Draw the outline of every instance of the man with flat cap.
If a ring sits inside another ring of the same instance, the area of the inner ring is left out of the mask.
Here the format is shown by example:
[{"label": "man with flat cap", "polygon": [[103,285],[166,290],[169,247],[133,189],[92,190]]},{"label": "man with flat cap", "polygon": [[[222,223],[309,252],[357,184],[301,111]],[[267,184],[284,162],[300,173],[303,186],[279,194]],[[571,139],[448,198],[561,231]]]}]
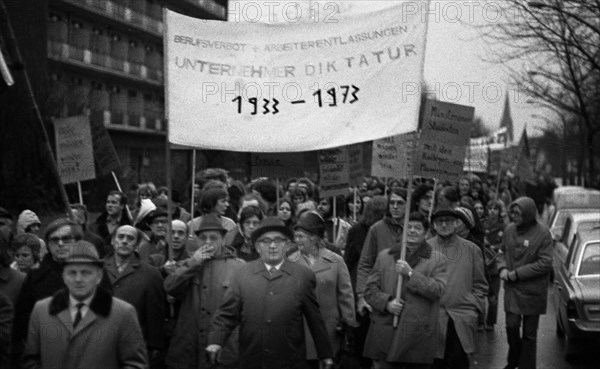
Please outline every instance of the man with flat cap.
[{"label": "man with flat cap", "polygon": [[235,274],[223,302],[213,318],[206,351],[212,362],[218,362],[222,347],[234,328],[239,325],[240,369],[308,369],[304,332],[304,319],[307,324],[314,341],[317,353],[322,368],[331,368],[333,353],[315,295],[316,278],[314,273],[307,267],[293,263],[284,257],[293,237],[293,233],[277,217],[266,217],[260,227],[253,232],[252,241],[261,257],[245,265]]},{"label": "man with flat cap", "polygon": [[147,360],[144,340],[134,307],[123,301],[113,297],[99,285],[102,279],[103,262],[92,244],[86,241],[80,240],[70,245],[68,256],[64,261],[62,275],[66,288],[59,291],[51,297],[41,300],[36,303],[29,322],[27,343],[23,357],[23,368],[81,368],[92,369],[147,368]]},{"label": "man with flat cap", "polygon": [[484,312],[488,289],[488,285],[485,275],[482,251],[478,246],[456,234],[459,215],[455,210],[448,208],[442,208],[435,211],[432,217],[433,226],[437,235],[428,241],[433,250],[441,254],[442,260],[447,266],[447,278],[446,289],[440,300],[439,319],[440,331],[437,336],[433,369],[468,369],[470,365],[470,355],[476,351],[475,338],[478,316]]}]

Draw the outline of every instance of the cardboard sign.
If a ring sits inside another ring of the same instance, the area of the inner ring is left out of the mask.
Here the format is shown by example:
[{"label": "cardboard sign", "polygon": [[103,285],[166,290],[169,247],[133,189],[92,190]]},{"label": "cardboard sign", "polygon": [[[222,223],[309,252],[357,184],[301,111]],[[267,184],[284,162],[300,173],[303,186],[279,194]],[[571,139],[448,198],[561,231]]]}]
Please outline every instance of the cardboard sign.
[{"label": "cardboard sign", "polygon": [[489,150],[487,145],[480,145],[480,142],[476,140],[471,140],[470,144],[467,149],[463,170],[467,172],[486,173],[488,168]]},{"label": "cardboard sign", "polygon": [[[101,175],[107,175],[114,171],[117,171],[120,167],[120,163],[113,143],[104,125],[99,121],[91,121],[90,125],[93,144],[93,151],[96,164],[96,168]],[[88,115],[81,118],[90,120],[89,119]]]},{"label": "cardboard sign", "polygon": [[364,180],[363,155],[363,149],[362,144],[356,144],[348,147],[349,176],[350,187],[357,187],[361,185]]},{"label": "cardboard sign", "polygon": [[402,4],[381,11],[345,17],[337,22],[306,22],[274,24],[215,21],[192,18],[165,9],[165,26],[166,109],[169,122],[169,142],[197,148],[256,152],[293,152],[325,149],[392,136],[416,130],[420,105],[420,88],[422,82],[426,25],[425,7],[411,6],[410,11]]},{"label": "cardboard sign", "polygon": [[323,150],[319,152],[319,169],[320,173],[319,194],[322,197],[330,197],[340,195],[345,195],[348,191],[350,187],[349,175],[348,154],[347,146],[333,149]]},{"label": "cardboard sign", "polygon": [[459,105],[437,101],[428,100],[425,107],[423,119],[423,125],[419,145],[419,152],[415,164],[415,175],[428,178],[436,178],[442,180],[457,181],[463,173],[466,147],[469,141],[470,132],[474,111],[473,107]]},{"label": "cardboard sign", "polygon": [[372,175],[382,178],[402,178],[407,177],[412,173],[413,167],[413,158],[417,143],[417,132],[408,133],[379,140],[373,141],[372,170]]},{"label": "cardboard sign", "polygon": [[88,180],[95,178],[95,171],[92,139],[89,121],[86,116],[77,116],[69,118],[57,119],[54,121],[58,170],[62,182],[66,184]]},{"label": "cardboard sign", "polygon": [[301,177],[305,176],[304,169],[304,162],[301,156],[288,153],[271,154],[267,153],[251,153],[251,172],[253,178],[259,177],[276,178],[280,178]]}]

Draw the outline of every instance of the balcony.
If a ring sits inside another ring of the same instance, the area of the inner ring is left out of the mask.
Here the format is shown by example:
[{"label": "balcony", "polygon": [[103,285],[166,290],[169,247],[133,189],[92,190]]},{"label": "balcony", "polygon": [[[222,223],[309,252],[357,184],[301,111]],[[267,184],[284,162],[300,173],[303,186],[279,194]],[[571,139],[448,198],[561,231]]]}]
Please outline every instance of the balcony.
[{"label": "balcony", "polygon": [[185,0],[185,2],[198,6],[203,10],[219,19],[226,20],[227,16],[227,12],[226,7],[220,4],[214,0]]},{"label": "balcony", "polygon": [[164,120],[157,116],[157,114],[153,112],[146,112],[144,116],[137,115],[120,111],[104,110],[90,110],[90,119],[94,120],[95,119],[101,121],[107,129],[111,130],[136,133],[163,135],[165,134],[165,127]]},{"label": "balcony", "polygon": [[116,4],[111,1],[101,0],[63,0],[61,1],[77,7],[85,9],[92,13],[126,24],[126,26],[135,28],[150,33],[154,36],[161,37],[164,29],[164,25],[162,21],[153,18],[141,13],[135,11],[129,8]]},{"label": "balcony", "polygon": [[48,57],[53,60],[63,62],[89,70],[94,70],[98,72],[110,74],[114,76],[126,78],[133,81],[151,85],[157,87],[163,85],[163,70],[150,68],[141,63],[136,63],[121,59],[115,58],[109,55],[96,53],[88,49],[79,48],[69,44],[52,40],[48,40],[47,48],[48,52]]}]

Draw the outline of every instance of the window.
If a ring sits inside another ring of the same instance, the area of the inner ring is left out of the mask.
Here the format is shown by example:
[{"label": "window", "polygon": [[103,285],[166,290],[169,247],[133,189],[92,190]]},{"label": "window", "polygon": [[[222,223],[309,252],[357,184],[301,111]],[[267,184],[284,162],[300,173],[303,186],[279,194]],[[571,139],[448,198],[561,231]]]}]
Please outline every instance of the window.
[{"label": "window", "polygon": [[596,242],[592,243],[588,243],[585,248],[582,254],[581,261],[579,268],[578,276],[593,276],[600,275],[600,242]]}]

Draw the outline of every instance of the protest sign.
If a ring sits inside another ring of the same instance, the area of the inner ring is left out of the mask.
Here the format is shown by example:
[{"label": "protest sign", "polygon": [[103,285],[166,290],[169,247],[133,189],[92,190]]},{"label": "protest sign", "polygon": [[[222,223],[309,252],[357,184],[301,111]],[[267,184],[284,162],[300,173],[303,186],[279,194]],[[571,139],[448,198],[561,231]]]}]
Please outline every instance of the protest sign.
[{"label": "protest sign", "polygon": [[463,170],[466,172],[486,173],[488,166],[488,145],[481,145],[481,141],[478,139],[472,139],[467,149]]},{"label": "protest sign", "polygon": [[348,151],[349,181],[351,187],[357,187],[361,185],[364,180],[363,155],[363,149],[362,144],[356,144],[348,147]]},{"label": "protest sign", "polygon": [[89,119],[85,115],[54,120],[57,160],[59,175],[62,182],[66,184],[88,180],[95,178],[95,171],[92,140]]},{"label": "protest sign", "polygon": [[420,89],[422,80],[426,26],[425,7],[411,7],[410,12],[405,2],[382,11],[346,17],[336,22],[267,24],[257,23],[226,22],[196,19],[165,10],[165,32],[166,102],[170,142],[198,148],[257,152],[292,152],[325,149],[387,137],[416,130],[420,105]]},{"label": "protest sign", "polygon": [[305,176],[304,169],[304,162],[300,156],[296,154],[286,153],[271,154],[269,153],[251,153],[251,172],[253,178],[259,177],[280,178],[301,177]]},{"label": "protest sign", "polygon": [[465,153],[469,140],[471,125],[474,114],[474,108],[472,107],[437,101],[428,100],[425,106],[423,118],[423,125],[419,142],[419,152],[416,159],[414,175],[451,181],[457,181],[463,173]]},{"label": "protest sign", "polygon": [[377,140],[373,142],[372,168],[372,175],[381,178],[399,178],[408,177],[412,172],[413,167],[412,163],[417,141],[417,132],[409,132],[409,133]]},{"label": "protest sign", "polygon": [[319,195],[322,197],[329,197],[346,194],[350,186],[349,179],[348,150],[346,146],[333,149],[323,150],[319,152],[319,171],[320,175],[319,188]]},{"label": "protest sign", "polygon": [[90,121],[91,132],[93,145],[93,152],[97,170],[102,175],[106,175],[118,170],[120,166],[119,160],[113,143],[106,129],[101,121],[93,120],[89,120],[89,116],[82,116],[81,119],[86,119]]}]

